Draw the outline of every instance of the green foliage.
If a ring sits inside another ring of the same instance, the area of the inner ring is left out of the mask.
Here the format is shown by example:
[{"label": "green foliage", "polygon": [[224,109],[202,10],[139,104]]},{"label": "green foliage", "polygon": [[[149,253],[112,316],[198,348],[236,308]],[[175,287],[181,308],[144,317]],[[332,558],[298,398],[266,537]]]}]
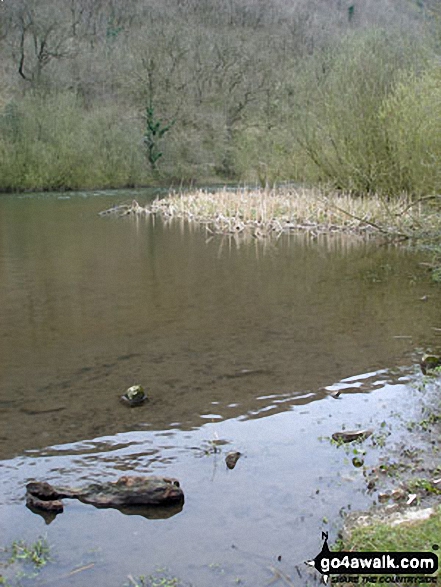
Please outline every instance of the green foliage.
[{"label": "green foliage", "polygon": [[441,171],[439,165],[441,154],[441,71],[438,64],[429,66],[423,73],[405,72],[398,78],[391,92],[382,105],[379,114],[380,121],[388,138],[393,165],[391,169],[394,175],[394,181],[401,190],[417,194],[428,194],[436,192],[441,188]]},{"label": "green foliage", "polygon": [[404,193],[421,196],[438,192],[441,187],[441,172],[438,164],[441,154],[441,74],[437,63],[432,64],[423,51],[419,51],[384,32],[377,32],[346,38],[334,54],[329,54],[317,82],[317,96],[306,119],[297,123],[301,131],[297,139],[317,169],[322,180],[331,183],[334,187],[361,194],[377,193],[392,196]]},{"label": "green foliage", "polygon": [[351,532],[350,539],[345,541],[340,545],[343,550],[366,551],[431,551],[434,544],[439,544],[441,533],[441,510],[438,508],[437,512],[427,520],[409,525],[401,525],[393,527],[384,523],[373,523],[368,526],[356,528]]},{"label": "green foliage", "polygon": [[115,23],[113,18],[110,18],[107,27],[106,34],[106,38],[109,40],[115,40],[118,36],[124,29],[124,27],[123,26],[119,26]]},{"label": "green foliage", "polygon": [[432,484],[428,479],[422,478],[415,478],[410,480],[406,483],[407,489],[413,493],[422,492],[437,495],[441,495],[441,490]]},{"label": "green foliage", "polygon": [[22,540],[13,542],[11,548],[11,556],[9,560],[12,563],[18,560],[30,562],[38,568],[45,566],[50,559],[49,555],[50,551],[49,545],[46,539],[40,537],[35,543],[28,545]]},{"label": "green foliage", "polygon": [[[441,421],[441,414],[432,413],[426,418],[425,418],[419,422],[420,427],[424,430],[430,430],[432,426],[436,424]],[[438,373],[440,372],[439,367],[438,367],[433,370],[434,371]]]},{"label": "green foliage", "polygon": [[0,191],[35,189],[40,190],[74,189],[91,187],[114,187],[122,185],[132,185],[148,180],[148,175],[143,171],[142,152],[136,146],[139,130],[133,121],[124,120],[116,107],[103,107],[89,112],[84,110],[82,103],[71,92],[55,95],[30,94],[18,102],[11,102],[0,117]]},{"label": "green foliage", "polygon": [[143,575],[135,579],[131,575],[129,578],[130,582],[125,584],[124,587],[184,587],[184,585],[178,577],[172,576],[168,573],[166,569],[158,569],[157,574],[147,577]]},{"label": "green foliage", "polygon": [[412,52],[412,47],[402,43],[396,36],[380,30],[346,37],[333,51],[313,59],[314,72],[310,75],[312,93],[309,97],[310,104],[309,111],[304,117],[297,117],[298,139],[311,161],[317,168],[323,181],[331,182],[334,187],[362,194],[376,193],[396,194],[411,187],[402,181],[396,170],[397,165],[394,151],[385,122],[384,104],[392,92],[401,71],[413,70],[416,59]]},{"label": "green foliage", "polygon": [[236,168],[242,177],[266,185],[287,180],[301,181],[309,184],[325,183],[335,188],[362,195],[375,193],[389,197],[403,193],[424,195],[439,187],[439,173],[436,162],[441,150],[438,117],[441,102],[437,67],[430,65],[425,45],[403,37],[399,30],[366,30],[355,34],[349,33],[297,63],[294,77],[279,85],[279,90],[236,135],[235,146]]},{"label": "green foliage", "polygon": [[[440,187],[436,161],[440,158],[439,71],[424,55],[429,53],[436,63],[437,45],[436,15],[439,11],[420,12],[412,2],[394,6],[387,0],[357,4],[294,1],[293,6],[272,0],[268,3],[206,0],[202,4],[188,0],[153,3],[150,9],[143,0],[133,0],[129,3],[88,3],[86,19],[82,1],[72,0],[67,4],[44,0],[37,4],[24,0],[19,5],[4,3],[4,25],[0,27],[4,51],[4,73],[0,90],[0,190],[59,189],[130,186],[158,182],[158,168],[163,182],[251,181],[266,186],[285,181],[326,184],[360,194],[431,193]],[[378,14],[382,15],[383,30],[378,30]],[[137,113],[145,108],[143,122]]]},{"label": "green foliage", "polygon": [[6,561],[0,563],[1,568],[4,573],[0,575],[0,585],[7,587],[21,587],[23,579],[35,579],[41,570],[47,563],[51,561],[50,552],[50,548],[46,538],[40,536],[34,543],[28,544],[23,540],[18,540],[13,542],[10,547],[0,549],[8,556]]},{"label": "green foliage", "polygon": [[156,115],[153,106],[150,104],[146,109],[144,119],[145,117],[145,130],[143,138],[143,141],[147,151],[147,158],[152,171],[156,171],[158,161],[163,155],[162,151],[159,150],[159,142],[170,129],[174,125],[175,121],[173,120],[168,124],[163,124],[161,120]]},{"label": "green foliage", "polygon": [[441,283],[441,266],[439,266],[434,269],[432,273],[432,279],[437,283]]}]

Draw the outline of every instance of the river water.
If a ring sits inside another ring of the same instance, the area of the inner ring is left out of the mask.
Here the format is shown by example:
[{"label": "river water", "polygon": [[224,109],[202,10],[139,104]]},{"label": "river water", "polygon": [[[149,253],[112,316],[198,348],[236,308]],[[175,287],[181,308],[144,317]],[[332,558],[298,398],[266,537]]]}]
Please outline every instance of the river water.
[{"label": "river water", "polygon": [[[158,217],[132,218],[99,217],[98,212],[135,196],[143,204],[156,193],[147,191],[0,196],[0,528],[3,546],[20,537],[32,541],[45,534],[57,560],[45,572],[45,579],[71,586],[122,587],[128,576],[177,574],[185,585],[267,585],[280,572],[304,582],[309,575],[302,562],[320,551],[322,529],[335,536],[344,510],[370,505],[375,496],[367,493],[363,470],[353,468],[348,453],[330,444],[329,435],[343,427],[382,427],[399,411],[412,411],[413,388],[410,384],[420,352],[437,346],[441,295],[411,250],[368,243],[354,237],[285,236],[276,241],[242,242],[221,237],[209,239],[203,229],[179,222],[164,224]],[[31,478],[78,486],[99,480],[114,480],[127,473],[171,475],[180,479],[186,498],[183,510],[167,518],[153,519],[71,502],[50,525],[24,506],[24,486]],[[117,400],[133,384],[144,385],[150,400],[141,407],[129,409]],[[227,470],[223,458],[230,449],[244,453],[234,470]],[[373,462],[381,449],[367,441],[366,463]],[[344,392],[337,401],[326,392],[339,388]]]}]

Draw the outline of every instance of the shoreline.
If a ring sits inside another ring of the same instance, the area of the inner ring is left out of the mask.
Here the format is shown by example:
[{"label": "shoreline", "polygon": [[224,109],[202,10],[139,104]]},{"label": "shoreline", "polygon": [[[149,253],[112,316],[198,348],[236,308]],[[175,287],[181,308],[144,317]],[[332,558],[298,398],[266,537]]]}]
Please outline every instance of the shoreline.
[{"label": "shoreline", "polygon": [[[408,432],[408,440],[405,444],[391,445],[387,460],[381,461],[364,472],[368,490],[378,491],[377,500],[368,510],[353,512],[346,517],[340,530],[336,549],[344,551],[431,551],[434,544],[440,546],[441,532],[441,462],[439,458],[441,447],[441,374],[437,372],[429,376],[423,375],[415,382],[418,404],[421,411],[421,421],[404,421]],[[424,449],[419,445],[422,440]],[[438,573],[438,585],[441,578]]]}]

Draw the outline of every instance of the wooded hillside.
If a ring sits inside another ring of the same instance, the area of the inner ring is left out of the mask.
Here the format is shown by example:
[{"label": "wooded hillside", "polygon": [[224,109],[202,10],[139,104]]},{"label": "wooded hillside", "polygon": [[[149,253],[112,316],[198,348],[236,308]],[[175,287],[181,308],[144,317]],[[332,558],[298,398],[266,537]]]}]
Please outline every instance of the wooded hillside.
[{"label": "wooded hillside", "polygon": [[[50,189],[232,180],[268,183],[287,180],[332,182],[336,187],[363,191],[390,190],[431,191],[438,180],[437,170],[427,171],[441,146],[439,128],[432,129],[429,146],[425,125],[440,125],[441,76],[437,60],[440,37],[440,3],[405,0],[106,0],[6,0],[0,4],[0,52],[0,189]],[[416,147],[425,152],[423,168],[415,171],[412,159]],[[403,141],[409,125],[421,117],[419,128]],[[385,178],[385,169],[393,170],[394,184]],[[419,185],[422,172],[431,179]]]}]

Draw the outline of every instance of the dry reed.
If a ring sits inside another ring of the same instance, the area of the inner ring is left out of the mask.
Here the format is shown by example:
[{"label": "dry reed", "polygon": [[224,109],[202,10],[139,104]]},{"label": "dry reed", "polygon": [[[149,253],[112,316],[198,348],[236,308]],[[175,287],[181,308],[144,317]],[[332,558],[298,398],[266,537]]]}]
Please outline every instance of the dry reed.
[{"label": "dry reed", "polygon": [[289,188],[269,189],[249,189],[208,191],[202,190],[169,194],[166,198],[158,199],[144,207],[134,201],[129,205],[118,206],[103,213],[115,212],[121,214],[159,214],[165,219],[182,219],[205,226],[207,231],[214,234],[235,234],[260,238],[295,231],[306,231],[315,236],[325,233],[349,233],[365,236],[386,235],[392,238],[412,238],[417,230],[440,230],[440,220],[436,210],[432,209],[421,199],[416,201],[407,196],[397,197],[390,201],[380,196],[359,197],[340,193],[328,193],[324,190]]}]

